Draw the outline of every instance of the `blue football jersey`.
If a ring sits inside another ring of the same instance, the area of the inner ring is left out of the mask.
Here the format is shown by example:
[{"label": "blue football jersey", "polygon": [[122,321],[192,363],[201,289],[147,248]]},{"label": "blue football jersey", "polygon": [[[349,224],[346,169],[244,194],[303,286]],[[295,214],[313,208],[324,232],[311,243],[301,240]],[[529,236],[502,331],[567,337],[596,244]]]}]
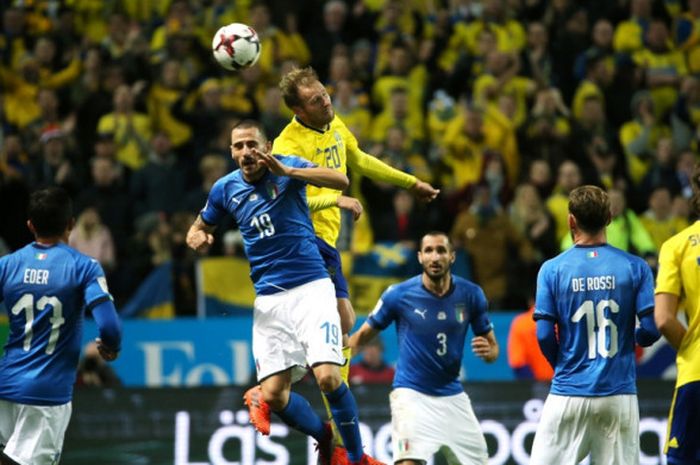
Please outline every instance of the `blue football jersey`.
[{"label": "blue football jersey", "polygon": [[[216,224],[227,214],[231,214],[237,222],[242,235],[246,254],[250,263],[250,275],[258,295],[274,294],[329,276],[318,249],[306,199],[306,182],[285,176],[277,176],[268,171],[261,179],[252,184],[245,181],[239,169],[216,181],[210,192],[207,203],[200,213],[203,221],[209,224]],[[316,166],[305,160],[292,156],[275,156],[284,164],[294,167],[307,167]]]},{"label": "blue football jersey", "polygon": [[636,393],[635,341],[634,336],[637,315],[654,310],[654,281],[650,268],[642,259],[609,245],[593,246],[575,246],[543,264],[538,275],[534,319],[546,318],[556,322],[559,342],[559,352],[551,389],[552,394],[578,396],[601,396]]},{"label": "blue football jersey", "polygon": [[10,255],[0,258],[0,301],[4,302],[9,318],[9,334],[0,363],[0,398],[14,402],[33,405],[59,405],[71,401],[81,346],[84,311],[110,298],[102,268],[97,261],[62,243],[50,246],[32,243]]},{"label": "blue football jersey", "polygon": [[452,275],[452,288],[446,295],[439,297],[427,290],[418,275],[386,290],[367,321],[371,327],[381,331],[396,321],[399,353],[393,386],[410,388],[428,395],[439,396],[453,395],[463,391],[459,378],[466,336],[470,325],[475,335],[486,335],[492,328],[487,312],[487,301],[481,288],[465,279]]}]

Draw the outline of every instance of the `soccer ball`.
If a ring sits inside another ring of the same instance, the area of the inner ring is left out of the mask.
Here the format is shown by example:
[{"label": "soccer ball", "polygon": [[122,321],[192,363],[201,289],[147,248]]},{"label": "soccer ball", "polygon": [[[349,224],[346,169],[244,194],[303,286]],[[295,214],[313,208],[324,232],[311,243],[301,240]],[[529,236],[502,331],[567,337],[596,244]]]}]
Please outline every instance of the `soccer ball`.
[{"label": "soccer ball", "polygon": [[255,65],[260,55],[261,47],[258,35],[250,26],[240,23],[233,23],[226,26],[221,27],[216,33],[212,41],[212,50],[214,57],[221,66],[229,70],[237,70]]}]

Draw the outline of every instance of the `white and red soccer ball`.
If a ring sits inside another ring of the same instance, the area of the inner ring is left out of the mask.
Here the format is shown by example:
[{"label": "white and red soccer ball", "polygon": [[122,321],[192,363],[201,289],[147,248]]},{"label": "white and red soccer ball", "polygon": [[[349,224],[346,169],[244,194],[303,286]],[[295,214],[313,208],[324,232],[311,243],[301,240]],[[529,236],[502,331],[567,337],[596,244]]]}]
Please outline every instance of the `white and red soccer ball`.
[{"label": "white and red soccer ball", "polygon": [[260,55],[261,49],[260,39],[254,29],[247,25],[240,23],[233,23],[222,27],[217,31],[212,40],[212,50],[214,57],[221,66],[229,70],[237,70],[252,66],[256,63]]}]

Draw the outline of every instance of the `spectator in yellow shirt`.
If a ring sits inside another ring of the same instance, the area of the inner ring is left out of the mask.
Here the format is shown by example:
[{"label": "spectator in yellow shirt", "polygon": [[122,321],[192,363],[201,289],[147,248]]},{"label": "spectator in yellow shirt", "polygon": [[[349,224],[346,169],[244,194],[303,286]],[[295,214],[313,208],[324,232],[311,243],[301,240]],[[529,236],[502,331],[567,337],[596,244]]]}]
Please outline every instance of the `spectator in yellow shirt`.
[{"label": "spectator in yellow shirt", "polygon": [[652,4],[651,0],[631,0],[630,5],[630,15],[629,19],[621,22],[616,27],[613,41],[613,45],[616,52],[631,54],[642,49],[644,45],[644,36],[648,28],[651,21],[652,9]]},{"label": "spectator in yellow shirt", "polygon": [[99,133],[112,133],[117,146],[117,160],[134,170],[138,169],[145,163],[152,131],[150,118],[145,114],[135,111],[134,104],[134,89],[127,85],[121,85],[115,91],[113,101],[114,108],[112,112],[105,115],[100,118],[97,129]]},{"label": "spectator in yellow shirt", "polygon": [[659,186],[652,190],[649,199],[649,207],[640,218],[641,223],[649,233],[657,248],[660,249],[663,243],[668,239],[681,231],[689,225],[687,219],[675,215],[673,211],[673,201],[670,190],[665,186]]}]

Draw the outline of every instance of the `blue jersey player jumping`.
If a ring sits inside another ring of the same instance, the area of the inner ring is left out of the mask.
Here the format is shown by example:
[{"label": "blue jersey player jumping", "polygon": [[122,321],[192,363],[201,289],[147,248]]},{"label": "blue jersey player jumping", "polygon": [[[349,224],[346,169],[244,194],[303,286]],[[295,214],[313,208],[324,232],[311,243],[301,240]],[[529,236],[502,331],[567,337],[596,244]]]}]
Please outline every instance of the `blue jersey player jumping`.
[{"label": "blue jersey player jumping", "polygon": [[391,396],[393,461],[405,465],[414,465],[427,462],[440,448],[445,447],[450,463],[485,465],[488,460],[487,445],[469,400],[459,380],[459,376],[466,337],[470,326],[475,336],[471,343],[473,353],[489,363],[497,358],[499,349],[487,312],[487,301],[481,288],[475,284],[450,273],[450,265],[455,261],[455,253],[447,235],[434,231],[425,235],[421,240],[418,258],[424,273],[387,289],[375,309],[362,326],[350,339],[350,346],[355,352],[395,321],[398,336],[399,354]]},{"label": "blue jersey player jumping", "polygon": [[0,299],[8,310],[10,331],[0,363],[0,461],[3,465],[53,465],[59,462],[65,432],[71,415],[71,401],[80,351],[84,313],[90,309],[99,328],[98,351],[105,360],[111,361],[117,357],[121,340],[121,328],[102,269],[98,262],[65,245],[73,223],[71,200],[61,188],[49,188],[32,193],[28,208],[28,226],[36,240],[13,254],[0,258]]},{"label": "blue jersey player jumping", "polygon": [[[306,183],[341,190],[348,186],[348,178],[340,172],[315,165],[296,156],[274,156],[270,154],[270,146],[258,122],[244,121],[234,127],[231,133],[231,151],[239,169],[218,180],[212,188],[205,206],[187,234],[187,245],[196,250],[202,250],[212,243],[214,226],[226,215],[233,215],[241,231],[256,293],[253,324],[253,352],[264,401],[286,424],[316,439],[323,465],[337,464],[370,465],[381,463],[363,453],[356,403],[346,384],[342,382],[339,367],[345,363],[342,353],[342,334],[336,304],[335,291],[317,246],[306,200]],[[316,414],[306,399],[290,390],[293,367],[311,365],[320,388],[329,403],[347,451],[335,450],[331,427]]]},{"label": "blue jersey player jumping", "polygon": [[[606,244],[605,228],[610,221],[610,203],[607,193],[595,186],[582,186],[570,192],[568,224],[574,241],[573,247],[543,264],[538,275],[534,318],[537,322],[537,335],[542,351],[555,370],[550,392],[545,403],[532,447],[530,465],[577,464],[589,454],[596,465],[626,465],[639,463],[639,416],[636,392],[635,341],[644,346],[650,345],[660,337],[653,318],[654,302],[654,282],[651,270],[643,259]],[[635,329],[638,317],[642,325]]]}]

